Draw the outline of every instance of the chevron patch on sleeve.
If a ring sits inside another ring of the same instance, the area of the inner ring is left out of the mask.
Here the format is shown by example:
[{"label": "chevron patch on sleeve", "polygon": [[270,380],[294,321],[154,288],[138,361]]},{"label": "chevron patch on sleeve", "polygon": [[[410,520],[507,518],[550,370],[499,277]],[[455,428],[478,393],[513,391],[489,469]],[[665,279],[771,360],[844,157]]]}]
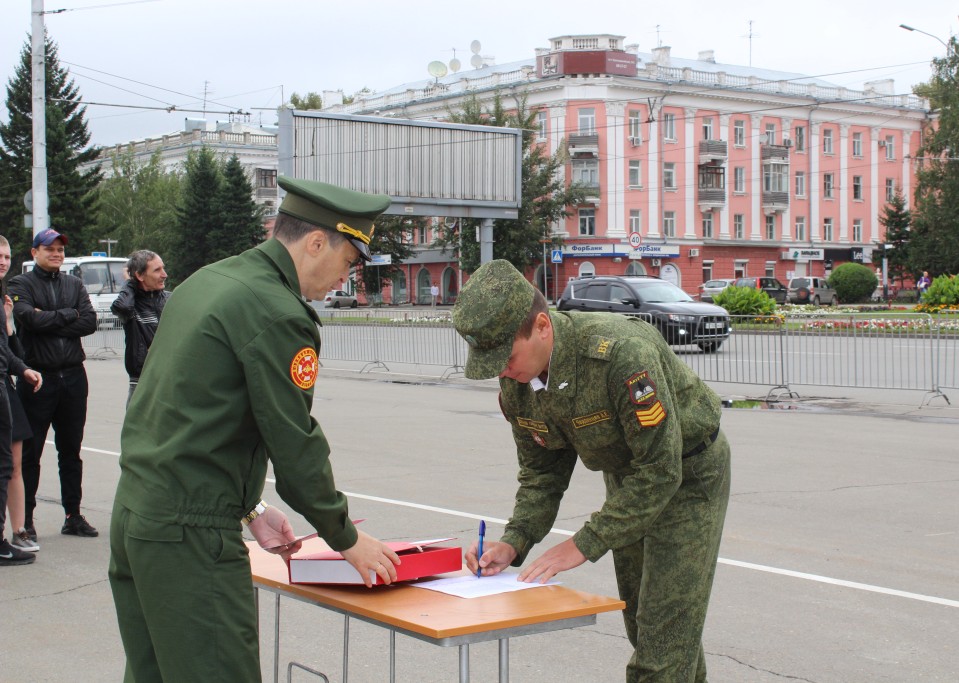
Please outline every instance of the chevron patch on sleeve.
[{"label": "chevron patch on sleeve", "polygon": [[650,406],[635,411],[636,417],[641,427],[652,427],[657,425],[663,421],[666,417],[666,412],[661,402],[658,400]]}]

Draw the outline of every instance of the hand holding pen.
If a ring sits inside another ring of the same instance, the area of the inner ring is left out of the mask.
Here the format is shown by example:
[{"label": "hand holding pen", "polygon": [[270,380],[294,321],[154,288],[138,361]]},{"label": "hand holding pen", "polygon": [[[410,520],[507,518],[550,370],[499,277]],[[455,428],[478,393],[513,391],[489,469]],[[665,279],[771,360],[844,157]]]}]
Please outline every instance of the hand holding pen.
[{"label": "hand holding pen", "polygon": [[[477,558],[481,558],[483,554],[484,550],[485,526],[485,520],[481,520],[479,527],[479,534]],[[476,572],[477,578],[481,578],[482,574],[482,570],[477,561],[477,570]]]},{"label": "hand holding pen", "polygon": [[[465,555],[465,559],[468,570],[478,576],[493,576],[508,568],[518,555],[514,547],[506,543],[498,541],[485,542],[485,523],[482,528],[482,546],[479,540],[473,542]],[[481,557],[485,561],[481,567],[480,563]]]}]

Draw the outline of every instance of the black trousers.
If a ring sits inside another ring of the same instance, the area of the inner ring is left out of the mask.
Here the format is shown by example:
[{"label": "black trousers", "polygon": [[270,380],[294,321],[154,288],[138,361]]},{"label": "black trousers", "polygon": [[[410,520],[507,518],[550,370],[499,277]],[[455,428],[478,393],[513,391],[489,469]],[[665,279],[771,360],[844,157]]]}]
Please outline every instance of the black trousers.
[{"label": "black trousers", "polygon": [[79,514],[82,495],[81,481],[83,465],[80,455],[87,411],[88,381],[84,366],[80,365],[58,371],[42,371],[43,382],[40,390],[34,394],[32,386],[25,382],[19,382],[18,391],[34,435],[23,443],[22,468],[25,492],[25,517],[28,525],[32,523],[40,474],[40,459],[49,429],[53,427],[55,434],[54,440],[58,453],[59,475],[61,487],[61,502],[66,515]]},{"label": "black trousers", "polygon": [[3,534],[5,523],[8,492],[8,484],[13,471],[13,458],[11,448],[12,418],[6,386],[0,381],[0,541],[4,538]]}]

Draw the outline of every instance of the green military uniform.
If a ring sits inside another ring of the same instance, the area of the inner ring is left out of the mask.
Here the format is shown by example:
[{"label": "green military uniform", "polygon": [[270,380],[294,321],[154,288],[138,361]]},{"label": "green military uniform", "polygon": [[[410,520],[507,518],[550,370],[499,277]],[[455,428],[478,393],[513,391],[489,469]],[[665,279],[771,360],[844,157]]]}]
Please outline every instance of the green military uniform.
[{"label": "green military uniform", "polygon": [[296,269],[287,247],[273,238],[254,249],[203,268],[177,287],[167,306],[124,423],[121,440],[121,470],[111,526],[110,577],[127,661],[126,681],[260,681],[260,670],[252,582],[240,521],[259,502],[270,459],[279,496],[309,521],[335,550],[353,547],[358,535],[349,518],[346,498],[335,489],[329,458],[330,448],[318,423],[310,416],[320,343],[316,312],[302,298]]},{"label": "green military uniform", "polygon": [[[719,428],[721,401],[671,350],[654,326],[613,313],[552,313],[553,345],[545,388],[501,378],[500,402],[517,444],[520,471],[514,511],[502,540],[517,549],[516,567],[523,563],[530,549],[549,533],[578,458],[588,469],[603,472],[607,501],[573,537],[574,544],[592,562],[612,550],[621,598],[628,604],[624,615],[628,637],[636,649],[627,669],[627,681],[706,681],[701,638],[729,494],[729,446]],[[488,273],[476,271],[473,297],[464,286],[453,321],[478,355],[491,350],[516,323],[499,324],[488,302],[506,296],[508,306],[528,311],[502,284],[516,277],[494,260]],[[524,280],[513,287],[532,287]]]}]

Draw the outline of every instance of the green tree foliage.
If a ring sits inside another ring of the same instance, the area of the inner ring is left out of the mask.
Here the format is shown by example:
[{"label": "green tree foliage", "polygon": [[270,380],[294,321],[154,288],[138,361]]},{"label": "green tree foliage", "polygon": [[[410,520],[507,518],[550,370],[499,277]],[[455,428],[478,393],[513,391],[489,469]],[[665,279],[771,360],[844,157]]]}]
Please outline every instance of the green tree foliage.
[{"label": "green tree foliage", "polygon": [[[527,109],[525,99],[520,100],[516,111],[506,111],[501,97],[496,95],[491,109],[485,111],[475,95],[465,101],[459,111],[449,113],[449,121],[459,123],[518,128],[522,130],[522,202],[517,220],[494,220],[493,257],[505,259],[522,271],[542,260],[543,248],[542,240],[548,240],[551,247],[559,246],[562,241],[559,236],[551,234],[550,225],[570,215],[570,208],[584,201],[588,193],[585,187],[575,184],[567,186],[556,175],[566,161],[565,151],[550,156],[542,145],[535,144],[538,111]],[[445,251],[458,251],[460,268],[471,273],[480,265],[480,248],[474,237],[478,221],[465,218],[450,227],[443,225],[434,244]],[[460,232],[464,238],[460,249]]]},{"label": "green tree foliage", "polygon": [[946,308],[959,308],[959,278],[955,275],[942,275],[935,278],[922,298],[921,304],[915,308],[918,311],[934,312]]},{"label": "green tree foliage", "polygon": [[289,102],[296,110],[317,110],[322,109],[322,97],[317,93],[312,91],[301,97],[295,92],[291,94]]},{"label": "green tree foliage", "polygon": [[905,198],[900,188],[897,188],[892,200],[884,206],[878,220],[885,228],[885,243],[892,247],[887,253],[887,262],[890,279],[894,281],[898,280],[901,286],[909,270],[910,213],[906,206]]},{"label": "green tree foliage", "polygon": [[376,266],[362,265],[359,270],[357,284],[359,289],[364,292],[369,300],[376,301],[380,299],[383,288],[389,284],[395,274],[403,272],[402,263],[412,255],[412,243],[409,237],[412,231],[426,226],[428,218],[409,218],[394,216],[380,216],[376,222],[369,249],[373,255],[390,255],[391,264]]},{"label": "green tree foliage", "polygon": [[177,285],[198,269],[214,261],[215,245],[208,239],[211,234],[218,235],[222,230],[220,202],[222,181],[219,165],[213,151],[207,147],[202,147],[189,153],[186,163],[180,203],[177,208],[177,221],[174,231],[168,268],[169,277]]},{"label": "green tree foliage", "polygon": [[868,301],[878,285],[878,279],[872,269],[862,264],[849,262],[842,264],[833,270],[828,280],[829,285],[835,290],[840,301],[844,303],[855,303]]},{"label": "green tree foliage", "polygon": [[[96,188],[101,179],[99,166],[82,172],[80,166],[95,159],[98,151],[89,146],[90,136],[78,89],[67,70],[60,66],[57,45],[47,36],[45,42],[45,112],[50,226],[68,235],[70,242],[68,249],[70,254],[86,254],[99,245],[88,234],[96,223]],[[31,46],[28,38],[21,51],[20,62],[8,83],[6,103],[10,122],[0,125],[0,220],[11,244],[14,261],[11,271],[17,272],[21,262],[30,258],[31,231],[18,226],[23,226],[23,196],[32,186],[32,103]]]},{"label": "green tree foliage", "polygon": [[112,160],[112,175],[101,182],[98,191],[98,221],[95,232],[96,239],[117,239],[112,251],[115,255],[124,255],[139,249],[148,249],[156,252],[166,259],[170,245],[170,237],[177,222],[176,207],[180,200],[181,180],[179,173],[166,171],[162,165],[161,154],[157,150],[147,163],[138,163],[132,153],[114,156]]},{"label": "green tree foliage", "polygon": [[713,303],[727,310],[730,315],[757,316],[771,316],[775,314],[777,307],[775,300],[762,290],[752,287],[744,287],[730,286],[713,296]]},{"label": "green tree foliage", "polygon": [[912,225],[909,249],[909,268],[913,274],[927,270],[933,275],[959,272],[959,41],[952,37],[945,57],[933,60],[933,76],[929,82],[916,90],[929,98],[938,112],[938,120],[924,131],[923,142],[916,155],[921,161],[917,171],[915,200],[912,209]]},{"label": "green tree foliage", "polygon": [[240,253],[261,243],[266,235],[263,226],[262,209],[254,202],[252,183],[237,157],[234,153],[221,168],[222,180],[220,186],[218,203],[221,214],[217,223],[211,230],[207,237],[210,250],[209,257],[211,262]]}]

